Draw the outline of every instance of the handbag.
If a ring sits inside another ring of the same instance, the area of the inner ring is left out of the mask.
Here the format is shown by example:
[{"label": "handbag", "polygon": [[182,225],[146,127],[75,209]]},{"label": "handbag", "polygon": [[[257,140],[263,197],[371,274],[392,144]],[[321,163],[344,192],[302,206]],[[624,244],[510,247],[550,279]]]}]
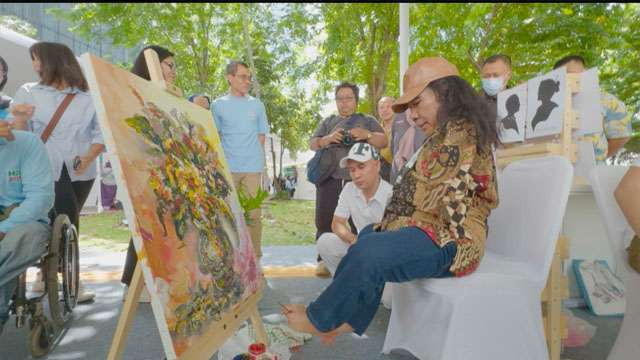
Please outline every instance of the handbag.
[{"label": "handbag", "polygon": [[307,163],[307,177],[308,181],[316,185],[316,186],[328,179],[335,170],[338,164],[335,154],[330,145],[329,147],[323,148],[317,151],[312,159]]},{"label": "handbag", "polygon": [[41,139],[43,143],[46,143],[51,134],[68,106],[75,96],[77,94],[67,94],[56,110],[52,117],[47,126],[41,135]]}]

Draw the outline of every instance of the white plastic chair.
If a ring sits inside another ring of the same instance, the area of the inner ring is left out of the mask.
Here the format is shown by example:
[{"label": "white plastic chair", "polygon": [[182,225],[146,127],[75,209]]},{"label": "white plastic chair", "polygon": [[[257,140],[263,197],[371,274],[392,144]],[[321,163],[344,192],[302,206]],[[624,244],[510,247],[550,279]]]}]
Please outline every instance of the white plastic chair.
[{"label": "white plastic chair", "polygon": [[541,294],[546,282],[571,187],[573,168],[567,159],[557,156],[519,161],[508,166],[500,176],[498,184],[500,203],[488,219],[489,231],[485,254],[478,269],[469,276],[458,278],[416,280],[408,283],[394,284],[391,317],[382,353],[388,354],[392,349],[403,348],[422,360],[486,360],[519,359],[543,360],[549,357],[544,335],[541,305]]},{"label": "white plastic chair", "polygon": [[608,360],[628,360],[640,358],[640,275],[628,265],[626,249],[633,235],[633,231],[628,224],[615,199],[614,192],[621,179],[627,171],[629,167],[617,166],[605,166],[601,165],[593,169],[589,175],[597,205],[604,220],[607,236],[612,247],[612,251],[616,262],[616,274],[624,281],[626,306],[624,318],[615,343],[609,355]]}]

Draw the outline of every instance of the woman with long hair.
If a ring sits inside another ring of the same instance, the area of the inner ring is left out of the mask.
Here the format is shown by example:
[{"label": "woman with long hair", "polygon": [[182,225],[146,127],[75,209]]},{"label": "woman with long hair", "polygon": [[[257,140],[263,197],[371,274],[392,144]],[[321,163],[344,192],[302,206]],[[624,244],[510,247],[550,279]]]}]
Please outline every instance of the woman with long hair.
[{"label": "woman with long hair", "polygon": [[422,58],[412,65],[404,75],[403,94],[393,105],[394,112],[399,113],[409,108],[411,117],[427,136],[422,146],[405,165],[396,179],[392,197],[381,222],[364,228],[337,268],[333,281],[318,298],[307,306],[298,303],[284,306],[283,311],[292,329],[319,335],[325,343],[332,343],[339,334],[353,332],[362,335],[372,320],[378,308],[385,282],[404,282],[422,278],[432,278],[468,275],[476,270],[484,253],[484,245],[487,233],[486,219],[498,203],[494,163],[492,149],[498,141],[495,114],[471,86],[459,76],[457,68],[441,57]]},{"label": "woman with long hair", "polygon": [[[157,45],[150,45],[145,47],[140,51],[135,60],[131,72],[136,75],[146,80],[151,81],[146,60],[143,52],[148,49],[154,50],[158,55],[164,80],[172,84],[176,81],[176,65],[173,53],[165,48]],[[124,299],[128,291],[128,286],[130,285],[137,262],[137,255],[132,240],[130,240],[127,253],[121,281],[126,287],[123,296]],[[140,302],[149,302],[148,292],[144,291],[140,298]]]},{"label": "woman with long hair", "polygon": [[[16,129],[30,130],[43,138],[51,162],[55,187],[55,198],[54,207],[57,214],[66,214],[79,231],[79,215],[90,192],[97,174],[95,159],[105,150],[104,142],[86,80],[79,64],[72,51],[64,44],[48,42],[38,42],[30,47],[29,51],[34,71],[38,74],[41,81],[22,85],[18,90],[12,103],[11,112],[14,118],[13,125]],[[84,290],[81,285],[78,302],[91,301],[96,294]],[[56,125],[51,124],[55,113],[63,111]],[[63,102],[68,103],[66,109]]]}]

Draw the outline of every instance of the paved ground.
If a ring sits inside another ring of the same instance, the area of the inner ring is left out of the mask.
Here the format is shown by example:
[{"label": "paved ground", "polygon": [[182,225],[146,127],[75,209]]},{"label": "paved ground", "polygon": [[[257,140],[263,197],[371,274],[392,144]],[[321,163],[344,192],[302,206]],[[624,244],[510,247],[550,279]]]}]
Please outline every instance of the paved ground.
[{"label": "paved ground", "polygon": [[[96,302],[76,307],[70,328],[48,359],[102,359],[106,358],[122,304],[122,288],[119,277],[124,259],[124,253],[108,253],[101,251],[82,251],[81,256],[81,269],[86,285],[97,293]],[[265,289],[263,298],[258,307],[263,316],[280,313],[278,303],[297,302],[308,302],[316,297],[330,281],[311,276],[315,258],[314,247],[265,247],[263,261],[267,275],[271,272],[276,276],[267,278],[269,287]],[[409,354],[401,352],[388,355],[380,355],[390,312],[381,307],[364,337],[346,336],[338,339],[334,347],[326,347],[314,338],[302,347],[301,351],[292,355],[292,360],[326,359],[337,360],[369,359],[400,360],[416,359]],[[132,326],[123,358],[134,360],[162,359],[164,354],[150,305],[141,303]],[[575,360],[604,360],[615,339],[620,323],[620,318],[600,317],[591,316],[583,310],[576,310],[575,314],[599,328],[594,338],[586,347],[565,349],[564,358]],[[9,322],[0,338],[0,360],[30,359],[27,344],[28,328],[17,329]],[[282,268],[296,266],[296,270],[303,277],[292,277]]]}]

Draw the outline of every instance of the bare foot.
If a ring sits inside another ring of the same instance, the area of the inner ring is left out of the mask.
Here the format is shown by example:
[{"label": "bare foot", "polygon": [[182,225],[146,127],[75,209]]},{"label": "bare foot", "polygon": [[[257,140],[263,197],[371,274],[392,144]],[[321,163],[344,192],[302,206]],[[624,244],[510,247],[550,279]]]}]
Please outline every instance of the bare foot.
[{"label": "bare foot", "polygon": [[309,320],[306,313],[306,306],[299,304],[288,304],[283,306],[283,314],[288,318],[289,327],[297,331],[313,334],[320,337],[324,345],[333,345],[337,336],[345,333],[349,333],[353,332],[353,328],[349,324],[344,323],[339,327],[329,332],[322,332],[315,328],[315,327]]},{"label": "bare foot", "polygon": [[285,316],[288,313],[295,312],[299,312],[306,313],[306,306],[302,304],[285,304],[287,305],[279,304],[283,307],[282,312]]},{"label": "bare foot", "polygon": [[352,333],[353,332],[353,328],[347,323],[343,323],[342,325],[335,329],[327,333],[323,333],[321,337],[321,341],[326,345],[333,345],[337,336],[341,335],[342,334]]}]

